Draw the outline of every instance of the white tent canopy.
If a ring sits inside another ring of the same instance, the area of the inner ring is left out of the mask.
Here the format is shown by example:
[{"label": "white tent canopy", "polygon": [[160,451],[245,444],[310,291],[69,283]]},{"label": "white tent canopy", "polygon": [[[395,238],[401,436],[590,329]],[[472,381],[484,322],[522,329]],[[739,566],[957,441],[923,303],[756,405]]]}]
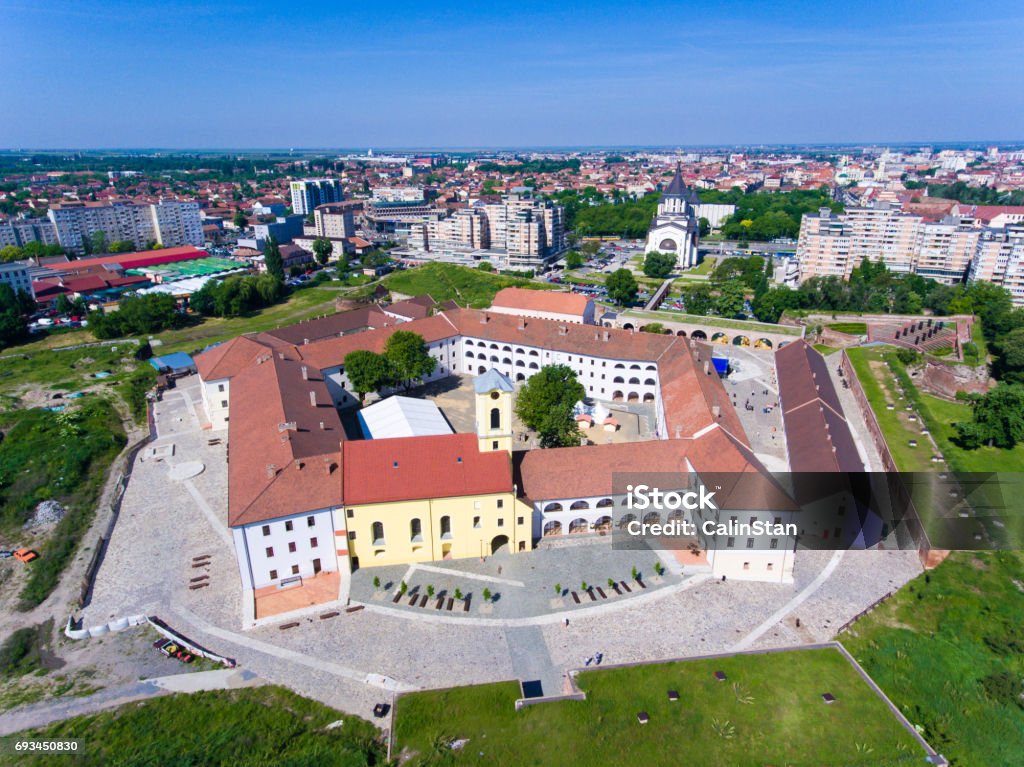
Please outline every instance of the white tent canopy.
[{"label": "white tent canopy", "polygon": [[431,401],[399,396],[393,396],[362,409],[359,413],[361,426],[367,438],[377,439],[450,434],[454,432],[437,406]]}]

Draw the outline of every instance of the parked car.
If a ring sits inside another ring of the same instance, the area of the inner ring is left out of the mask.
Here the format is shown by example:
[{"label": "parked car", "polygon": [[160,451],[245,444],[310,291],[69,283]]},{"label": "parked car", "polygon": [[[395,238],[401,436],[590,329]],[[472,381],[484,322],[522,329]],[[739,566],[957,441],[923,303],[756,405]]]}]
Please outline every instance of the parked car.
[{"label": "parked car", "polygon": [[0,550],[0,559],[6,559],[12,557],[14,552],[10,550]]},{"label": "parked car", "polygon": [[32,561],[39,556],[37,552],[26,548],[22,548],[14,552],[14,557],[20,561],[27,563]]}]

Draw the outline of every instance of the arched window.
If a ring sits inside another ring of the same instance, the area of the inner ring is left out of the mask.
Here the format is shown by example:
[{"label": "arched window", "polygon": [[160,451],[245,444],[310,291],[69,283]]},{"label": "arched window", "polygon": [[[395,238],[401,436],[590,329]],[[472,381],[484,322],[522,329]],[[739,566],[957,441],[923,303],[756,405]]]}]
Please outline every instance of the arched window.
[{"label": "arched window", "polygon": [[495,407],[490,410],[490,429],[501,429],[501,417],[499,408]]},{"label": "arched window", "polygon": [[645,379],[644,384],[647,385],[651,386],[655,385],[655,380],[651,378],[647,378],[649,379]]},{"label": "arched window", "polygon": [[620,376],[616,376],[613,380],[613,383],[624,383],[624,379]]},{"label": "arched window", "polygon": [[384,527],[382,522],[373,522],[372,529],[373,546],[380,546],[385,545]]},{"label": "arched window", "polygon": [[451,520],[450,516],[441,516],[440,523],[440,533],[442,538],[451,537]]},{"label": "arched window", "polygon": [[412,542],[422,541],[422,531],[421,520],[418,518],[413,518],[410,523],[410,537]]},{"label": "arched window", "polygon": [[467,351],[466,353],[466,357],[469,358],[474,358],[474,352],[470,351]]},{"label": "arched window", "polygon": [[639,379],[635,377],[633,377],[629,379],[629,384],[636,385],[640,383]]}]

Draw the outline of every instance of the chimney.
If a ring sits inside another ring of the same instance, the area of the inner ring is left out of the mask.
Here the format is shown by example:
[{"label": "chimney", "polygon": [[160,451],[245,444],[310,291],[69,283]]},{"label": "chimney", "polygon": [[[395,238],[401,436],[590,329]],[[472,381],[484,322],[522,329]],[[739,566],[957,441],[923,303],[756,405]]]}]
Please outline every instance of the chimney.
[{"label": "chimney", "polygon": [[568,331],[568,330],[567,326],[563,325],[559,325],[558,328],[558,335],[563,336],[567,335]]},{"label": "chimney", "polygon": [[267,464],[266,469],[267,479],[273,479],[276,475],[277,467],[273,464]]},{"label": "chimney", "polygon": [[710,363],[706,360],[703,367],[705,375],[710,375]]},{"label": "chimney", "polygon": [[319,425],[320,430],[325,430],[325,424],[322,420],[321,422],[320,420]]},{"label": "chimney", "polygon": [[719,405],[714,405],[711,409],[712,416],[717,419],[721,417],[721,410]]},{"label": "chimney", "polygon": [[279,359],[283,361],[285,359],[285,355],[284,352],[279,352]]},{"label": "chimney", "polygon": [[308,367],[306,366],[302,366],[301,368],[301,372],[303,380],[308,380]]},{"label": "chimney", "polygon": [[518,321],[517,325],[517,329],[521,331],[526,329],[526,319],[521,317]]},{"label": "chimney", "polygon": [[480,323],[482,324],[486,324],[489,320],[489,316],[485,313],[481,313],[480,318]]},{"label": "chimney", "polygon": [[681,426],[677,425],[676,425],[674,431],[676,440],[681,438]]},{"label": "chimney", "polygon": [[610,332],[606,329],[603,333],[603,340],[606,342],[610,340]]},{"label": "chimney", "polygon": [[294,462],[295,467],[297,470],[301,470],[304,466],[303,461],[302,463],[301,459],[296,459]]},{"label": "chimney", "polygon": [[696,339],[691,338],[689,341],[689,345],[691,349],[696,349]]},{"label": "chimney", "polygon": [[303,341],[304,345],[308,345],[310,342],[311,341],[307,338],[303,338],[305,339]]},{"label": "chimney", "polygon": [[309,394],[310,403],[311,407],[317,407],[316,391],[310,391]]}]

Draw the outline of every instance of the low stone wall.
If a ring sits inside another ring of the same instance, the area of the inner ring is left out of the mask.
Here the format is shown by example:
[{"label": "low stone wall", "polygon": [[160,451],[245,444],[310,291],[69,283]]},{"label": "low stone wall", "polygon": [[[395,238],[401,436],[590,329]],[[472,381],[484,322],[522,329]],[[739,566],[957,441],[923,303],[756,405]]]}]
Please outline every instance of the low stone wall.
[{"label": "low stone wall", "polygon": [[820,343],[836,348],[845,348],[856,345],[860,343],[860,337],[836,331],[827,327],[824,327],[820,336]]},{"label": "low stone wall", "polygon": [[850,383],[850,390],[862,412],[873,443],[880,456],[885,472],[898,472],[896,464],[888,447],[874,413],[845,350],[841,352],[840,367],[845,378]]}]

